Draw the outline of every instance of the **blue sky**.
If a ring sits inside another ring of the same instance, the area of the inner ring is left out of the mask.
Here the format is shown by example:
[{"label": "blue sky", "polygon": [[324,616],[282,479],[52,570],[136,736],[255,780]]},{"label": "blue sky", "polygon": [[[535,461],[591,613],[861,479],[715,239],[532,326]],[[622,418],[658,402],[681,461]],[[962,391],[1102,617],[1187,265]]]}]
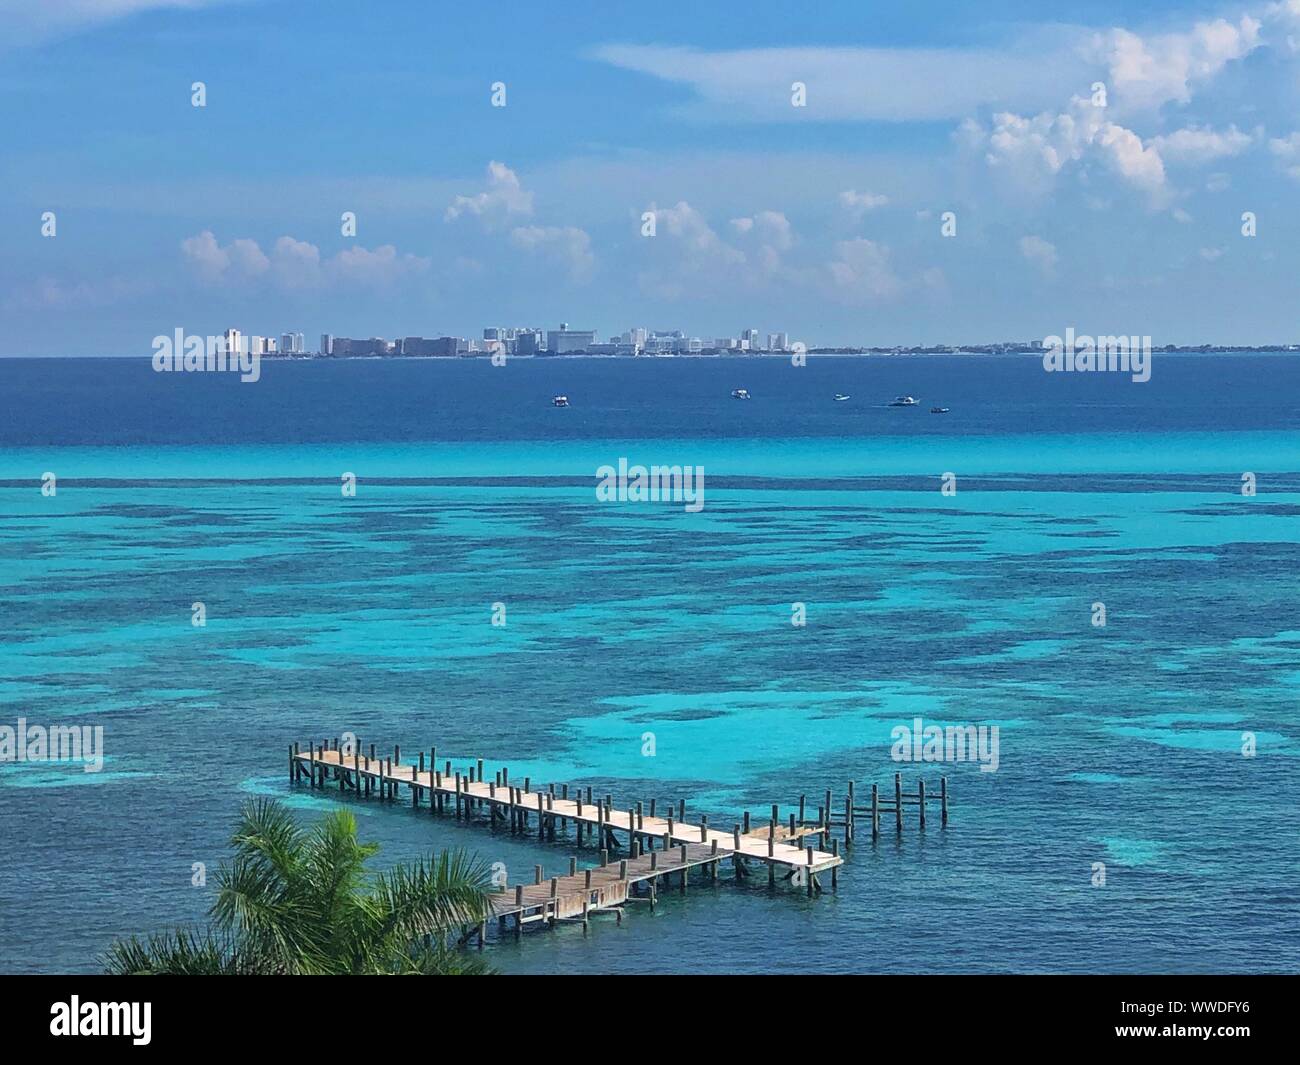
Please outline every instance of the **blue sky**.
[{"label": "blue sky", "polygon": [[[930,3],[564,4],[307,3],[278,0],[0,0],[0,354],[147,354],[154,335],[186,331],[358,335],[479,335],[482,326],[569,323],[607,334],[642,325],[714,337],[752,327],[815,343],[881,344],[1036,338],[1065,332],[1151,334],[1154,343],[1300,341],[1296,293],[1300,206],[1300,3]],[[207,106],[191,106],[192,82],[206,83]],[[491,83],[506,84],[506,107],[491,106]],[[356,237],[339,232],[343,211],[356,213]],[[57,236],[41,236],[41,215],[55,212]],[[806,107],[792,106],[792,82],[806,84]],[[1254,213],[1258,235],[1242,236],[1242,213]],[[956,213],[956,236],[941,234],[945,211]],[[655,213],[655,236],[641,236],[643,213]]]}]

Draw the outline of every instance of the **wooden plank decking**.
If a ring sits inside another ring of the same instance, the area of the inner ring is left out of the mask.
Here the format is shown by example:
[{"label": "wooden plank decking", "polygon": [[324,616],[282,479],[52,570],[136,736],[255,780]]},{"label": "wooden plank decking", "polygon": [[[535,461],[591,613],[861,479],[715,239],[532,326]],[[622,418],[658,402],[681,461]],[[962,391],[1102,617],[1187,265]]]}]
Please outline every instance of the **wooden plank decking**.
[{"label": "wooden plank decking", "polygon": [[[818,874],[829,871],[835,888],[841,859],[837,841],[831,851],[796,845],[808,836],[828,836],[829,823],[775,822],[775,815],[766,828],[724,831],[675,818],[671,809],[662,817],[638,803],[624,811],[613,807],[611,796],[594,802],[590,791],[569,798],[567,784],[558,796],[552,786],[541,792],[508,783],[508,771],[499,771],[496,781],[483,781],[483,762],[463,773],[426,768],[422,752],[417,766],[367,755],[314,744],[306,751],[291,747],[289,762],[291,782],[307,777],[314,787],[336,782],[339,789],[395,801],[399,788],[406,787],[413,807],[424,801],[433,812],[454,811],[458,817],[485,812],[491,825],[506,824],[515,831],[537,832],[539,838],[553,840],[572,823],[578,842],[593,841],[601,848],[601,865],[580,871],[571,857],[569,875],[544,879],[538,865],[534,883],[509,886],[493,899],[493,914],[503,932],[509,920],[518,934],[526,924],[581,920],[585,929],[592,913],[612,910],[621,918],[625,904],[643,899],[653,907],[660,884],[674,878],[685,892],[690,872],[700,870],[715,880],[724,861],[733,866],[738,877],[748,876],[750,863],[767,866],[769,884],[780,874],[812,895],[822,890]],[[623,851],[625,857],[609,860],[609,851]],[[486,933],[486,923],[477,930],[480,946]]]}]

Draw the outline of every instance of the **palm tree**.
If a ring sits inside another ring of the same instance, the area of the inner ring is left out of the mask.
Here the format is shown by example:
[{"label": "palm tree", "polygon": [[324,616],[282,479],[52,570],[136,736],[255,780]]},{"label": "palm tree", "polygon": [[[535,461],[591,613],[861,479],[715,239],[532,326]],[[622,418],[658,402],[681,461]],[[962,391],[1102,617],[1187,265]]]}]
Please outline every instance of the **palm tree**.
[{"label": "palm tree", "polygon": [[279,803],[263,799],[244,804],[232,843],[235,858],[218,871],[219,894],[210,912],[211,928],[201,932],[182,929],[140,940],[135,937],[114,943],[103,960],[109,974],[456,974],[486,972],[484,964],[456,949],[456,935],[483,922],[490,914],[489,874],[482,863],[457,850],[367,878],[365,862],[378,851],[378,844],[359,842],[353,813],[338,809],[307,830]]}]

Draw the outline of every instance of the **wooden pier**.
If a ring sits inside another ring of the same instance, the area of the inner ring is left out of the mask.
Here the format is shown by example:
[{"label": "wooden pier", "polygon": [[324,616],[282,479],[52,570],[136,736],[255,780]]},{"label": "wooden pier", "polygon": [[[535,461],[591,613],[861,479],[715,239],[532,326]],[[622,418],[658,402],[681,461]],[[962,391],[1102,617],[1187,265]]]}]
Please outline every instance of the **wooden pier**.
[{"label": "wooden pier", "polygon": [[[750,864],[767,868],[769,885],[780,875],[813,896],[822,892],[821,874],[829,872],[832,890],[838,886],[841,841],[829,839],[833,826],[842,825],[845,845],[853,843],[855,818],[871,814],[874,838],[878,838],[880,809],[895,809],[872,788],[872,807],[856,807],[851,782],[841,823],[830,817],[832,795],[828,790],[814,820],[806,818],[806,797],[800,796],[799,811],[782,823],[775,804],[766,825],[753,826],[749,812],[729,831],[708,827],[707,818],[688,824],[684,800],[659,815],[656,800],[615,809],[612,796],[594,797],[590,788],[548,785],[536,791],[527,776],[519,786],[510,782],[508,769],[496,770],[495,780],[484,780],[484,761],[455,772],[450,761],[437,769],[437,748],[430,748],[427,768],[423,750],[415,764],[404,764],[396,746],[391,758],[377,758],[373,744],[365,755],[358,744],[344,751],[337,740],[289,747],[290,783],[306,780],[314,787],[337,786],[338,790],[395,802],[403,786],[416,809],[426,802],[431,812],[469,819],[485,813],[489,823],[553,841],[573,827],[576,841],[594,843],[601,851],[600,866],[578,872],[576,858],[569,858],[569,875],[544,879],[539,865],[533,883],[510,886],[493,898],[493,914],[502,933],[511,923],[517,935],[529,923],[581,922],[585,930],[593,912],[613,911],[621,922],[623,906],[638,900],[654,906],[660,884],[675,879],[685,892],[690,872],[697,870],[716,881],[721,863],[731,864],[737,878],[751,876]],[[919,800],[920,824],[924,827],[924,782],[917,796],[904,796],[896,775],[897,824],[901,832],[903,803]],[[943,825],[947,823],[947,779],[941,783]],[[803,843],[819,836],[821,849]],[[486,923],[475,931],[482,946]],[[621,851],[627,856],[612,860],[609,853]]]}]

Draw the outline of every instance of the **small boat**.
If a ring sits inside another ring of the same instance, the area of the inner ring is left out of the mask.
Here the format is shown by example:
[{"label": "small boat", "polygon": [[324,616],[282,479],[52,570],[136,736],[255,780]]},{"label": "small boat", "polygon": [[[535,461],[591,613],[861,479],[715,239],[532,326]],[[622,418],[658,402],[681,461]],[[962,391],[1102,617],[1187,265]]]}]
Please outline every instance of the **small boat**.
[{"label": "small boat", "polygon": [[930,409],[930,414],[945,414],[950,412],[950,408],[946,407],[935,406]]},{"label": "small boat", "polygon": [[568,397],[564,395],[555,395],[552,400],[553,406],[560,407],[567,407],[570,405]]},{"label": "small boat", "polygon": [[833,398],[835,402],[841,402],[849,400],[851,396],[846,394],[840,393],[836,393]]},{"label": "small boat", "polygon": [[909,395],[899,395],[888,405],[898,407],[917,405],[917,400],[913,397]]},{"label": "small boat", "polygon": [[731,390],[731,397],[735,399],[746,400],[752,399],[746,388],[742,388]]}]

